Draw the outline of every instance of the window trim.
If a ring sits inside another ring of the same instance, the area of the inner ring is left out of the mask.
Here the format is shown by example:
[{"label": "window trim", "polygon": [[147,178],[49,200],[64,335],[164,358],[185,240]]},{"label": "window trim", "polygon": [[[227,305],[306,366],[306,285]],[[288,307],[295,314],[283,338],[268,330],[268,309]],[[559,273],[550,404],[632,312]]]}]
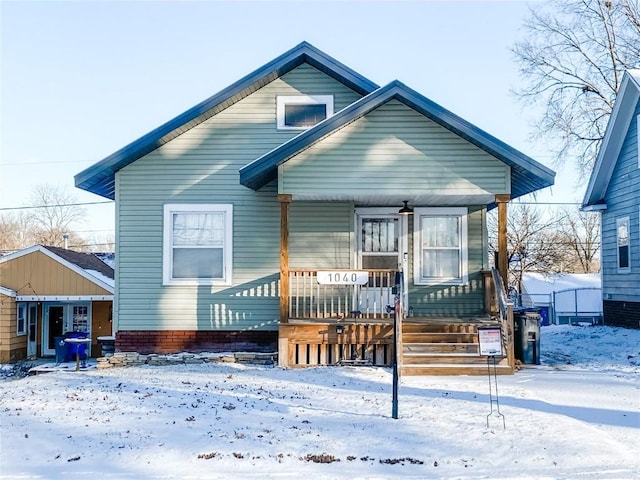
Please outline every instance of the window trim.
[{"label": "window trim", "polygon": [[[468,256],[468,209],[465,207],[414,207],[413,243],[414,257],[413,261],[414,281],[414,285],[462,285],[467,284],[469,275]],[[459,255],[460,277],[445,277],[441,278],[431,277],[422,277],[422,218],[426,216],[433,216],[456,217],[460,219],[460,251]]]},{"label": "window trim", "polygon": [[[630,220],[629,216],[625,216],[616,218],[616,224],[615,235],[616,243],[615,241],[617,271],[618,273],[625,274],[630,273],[631,269],[631,239],[630,224]],[[619,228],[622,223],[626,223],[627,227],[627,260],[628,264],[625,268],[620,266],[620,252],[619,237],[618,232]]]},{"label": "window trim", "polygon": [[[163,218],[163,285],[195,285],[228,286],[232,285],[233,259],[233,204],[165,204]],[[173,256],[172,233],[172,215],[176,213],[224,213],[224,221],[223,268],[223,279],[205,278],[172,278]]]},{"label": "window trim", "polygon": [[[28,302],[18,302],[16,306],[16,336],[23,336],[27,335],[28,311]],[[21,308],[23,311],[23,328],[21,331],[19,327],[20,321],[20,312]]]},{"label": "window trim", "polygon": [[297,104],[304,104],[309,105],[322,104],[326,105],[327,118],[331,117],[334,113],[334,95],[280,95],[276,97],[276,124],[278,130],[292,130],[303,131],[312,127],[305,127],[289,126],[285,125],[285,109],[286,105]]}]

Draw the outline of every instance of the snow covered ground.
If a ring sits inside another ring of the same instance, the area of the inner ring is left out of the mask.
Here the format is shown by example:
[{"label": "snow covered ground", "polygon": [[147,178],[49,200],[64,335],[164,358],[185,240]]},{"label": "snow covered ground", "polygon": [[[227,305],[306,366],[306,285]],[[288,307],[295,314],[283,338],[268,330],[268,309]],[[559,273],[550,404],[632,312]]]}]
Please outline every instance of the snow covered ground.
[{"label": "snow covered ground", "polygon": [[400,388],[399,419],[391,418],[391,370],[371,367],[314,368],[298,370],[231,364],[214,364],[153,367],[149,366],[75,372],[58,372],[17,379],[10,377],[0,382],[0,479],[44,478],[161,479],[240,478],[351,478],[627,479],[640,478],[640,331],[600,327],[542,327],[542,366],[529,366],[512,376],[498,376],[500,408],[506,427],[497,415],[490,416],[488,377],[403,377]]}]

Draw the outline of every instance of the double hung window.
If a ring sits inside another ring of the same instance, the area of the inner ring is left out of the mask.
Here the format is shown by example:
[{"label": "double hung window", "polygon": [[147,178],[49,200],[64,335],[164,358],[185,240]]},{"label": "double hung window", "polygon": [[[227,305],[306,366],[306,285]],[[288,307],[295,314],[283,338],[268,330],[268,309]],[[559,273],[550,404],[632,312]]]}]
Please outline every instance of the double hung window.
[{"label": "double hung window", "polygon": [[164,241],[163,264],[163,280],[165,284],[198,284],[227,285],[231,284],[232,260],[232,205],[224,204],[169,204],[164,206]]},{"label": "double hung window", "polygon": [[628,273],[630,270],[630,259],[629,236],[629,217],[621,217],[623,218],[618,218],[616,222],[617,250],[618,272],[621,273]]},{"label": "double hung window", "polygon": [[466,283],[468,278],[467,253],[467,208],[416,208],[414,212],[414,256],[415,260],[414,271],[414,282],[421,285],[442,284],[461,284]]},{"label": "double hung window", "polygon": [[17,304],[17,318],[16,335],[26,335],[27,331],[27,303],[21,302]]}]

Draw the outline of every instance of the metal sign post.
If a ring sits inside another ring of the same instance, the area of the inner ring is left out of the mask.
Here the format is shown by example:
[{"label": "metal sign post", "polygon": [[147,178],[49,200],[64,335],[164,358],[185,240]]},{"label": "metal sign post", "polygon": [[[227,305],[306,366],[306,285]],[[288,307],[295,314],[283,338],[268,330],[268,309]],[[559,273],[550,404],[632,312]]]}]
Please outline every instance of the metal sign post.
[{"label": "metal sign post", "polygon": [[[502,332],[500,326],[478,327],[478,332],[480,351],[480,355],[487,355],[487,361],[489,384],[490,413],[487,416],[487,428],[489,428],[489,419],[494,413],[494,404],[496,408],[496,415],[502,419],[503,427],[506,430],[506,424],[504,415],[500,411],[496,366],[496,356],[503,357],[502,340]],[[495,387],[495,398],[493,393]],[[493,364],[493,373],[491,368]],[[493,374],[493,383],[492,380],[492,372]]]},{"label": "metal sign post", "polygon": [[396,274],[395,285],[393,288],[394,300],[394,305],[387,305],[387,310],[390,314],[390,310],[394,312],[394,351],[392,363],[392,374],[393,378],[392,389],[392,418],[398,419],[398,401],[399,373],[398,366],[399,362],[398,358],[401,353],[398,346],[400,338],[399,331],[399,322],[402,321],[402,300],[403,275],[401,271]]}]

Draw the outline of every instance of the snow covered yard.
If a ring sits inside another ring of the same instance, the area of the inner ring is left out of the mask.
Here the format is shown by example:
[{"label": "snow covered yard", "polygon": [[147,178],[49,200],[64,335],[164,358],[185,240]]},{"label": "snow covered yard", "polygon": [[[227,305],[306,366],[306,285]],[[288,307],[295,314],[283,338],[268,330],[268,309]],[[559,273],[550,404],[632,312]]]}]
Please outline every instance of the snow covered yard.
[{"label": "snow covered yard", "polygon": [[150,366],[47,374],[0,382],[0,478],[68,478],[80,475],[107,478],[437,478],[625,479],[640,478],[640,331],[600,327],[542,327],[542,366],[529,366],[514,375],[498,377],[500,408],[506,423],[492,415],[488,429],[489,387],[488,377],[404,377],[401,382],[398,421],[391,418],[391,370],[369,367],[314,368],[298,370],[231,364],[213,364],[154,367]]}]

